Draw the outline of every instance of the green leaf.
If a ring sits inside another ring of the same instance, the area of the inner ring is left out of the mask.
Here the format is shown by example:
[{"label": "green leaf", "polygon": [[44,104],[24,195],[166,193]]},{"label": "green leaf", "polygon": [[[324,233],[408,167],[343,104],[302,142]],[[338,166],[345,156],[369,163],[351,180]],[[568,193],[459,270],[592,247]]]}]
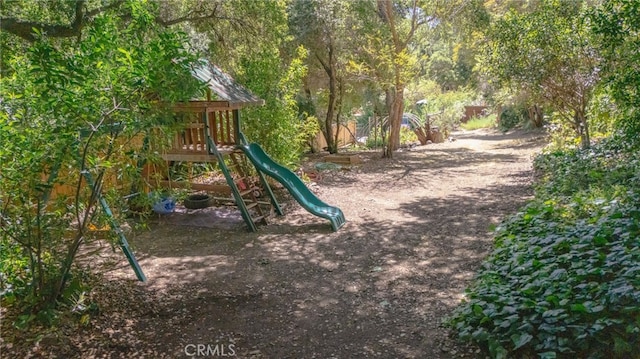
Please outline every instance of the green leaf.
[{"label": "green leaf", "polygon": [[127,64],[131,66],[133,65],[133,61],[131,55],[131,53],[125,49],[121,48],[116,49],[121,53],[124,54],[127,61]]},{"label": "green leaf", "polygon": [[542,359],[556,359],[557,357],[557,356],[556,352],[550,351],[546,352],[539,353],[539,358]]},{"label": "green leaf", "polygon": [[516,350],[522,347],[530,342],[533,338],[533,336],[527,333],[522,333],[518,334],[514,334],[510,337],[514,345],[514,350]]},{"label": "green leaf", "polygon": [[588,312],[587,307],[583,304],[572,304],[570,307],[571,311],[573,312],[577,312],[584,313]]}]

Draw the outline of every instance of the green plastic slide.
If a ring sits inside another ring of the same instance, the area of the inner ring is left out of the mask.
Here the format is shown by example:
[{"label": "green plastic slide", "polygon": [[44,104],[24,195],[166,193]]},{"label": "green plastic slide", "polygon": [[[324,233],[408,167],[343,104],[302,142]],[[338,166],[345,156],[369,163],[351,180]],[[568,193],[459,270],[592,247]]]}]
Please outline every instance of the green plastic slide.
[{"label": "green plastic slide", "polygon": [[276,180],[282,184],[296,200],[304,208],[309,212],[317,216],[328,219],[331,223],[332,229],[336,232],[346,221],[342,212],[339,208],[328,205],[322,201],[311,192],[297,175],[285,167],[277,163],[270,158],[259,145],[254,142],[248,145],[238,146],[258,169]]}]

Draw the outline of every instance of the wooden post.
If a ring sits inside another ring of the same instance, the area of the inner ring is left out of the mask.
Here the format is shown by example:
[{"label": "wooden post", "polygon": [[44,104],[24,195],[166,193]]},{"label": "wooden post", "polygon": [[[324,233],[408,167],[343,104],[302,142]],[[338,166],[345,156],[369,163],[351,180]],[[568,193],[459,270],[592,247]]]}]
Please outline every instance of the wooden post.
[{"label": "wooden post", "polygon": [[227,140],[225,141],[225,145],[229,145],[233,143],[232,141],[231,143],[231,115],[229,112],[227,109],[225,119],[225,123],[227,126]]},{"label": "wooden post", "polygon": [[216,115],[216,111],[211,111],[209,114],[209,127],[210,127],[209,131],[211,131],[211,138],[214,143],[219,143],[218,136],[217,126]]},{"label": "wooden post", "polygon": [[204,129],[203,133],[204,135],[202,140],[204,141],[203,148],[206,152],[207,154],[211,154],[212,153],[210,147],[209,149],[209,144],[210,142],[206,140],[209,136],[211,132],[210,127],[210,122],[208,116],[208,111],[209,110],[205,109],[202,114],[202,122],[204,125]]},{"label": "wooden post", "polygon": [[239,139],[240,127],[240,121],[239,110],[235,109],[232,111],[233,115],[233,138],[236,145],[240,145],[241,144]]}]

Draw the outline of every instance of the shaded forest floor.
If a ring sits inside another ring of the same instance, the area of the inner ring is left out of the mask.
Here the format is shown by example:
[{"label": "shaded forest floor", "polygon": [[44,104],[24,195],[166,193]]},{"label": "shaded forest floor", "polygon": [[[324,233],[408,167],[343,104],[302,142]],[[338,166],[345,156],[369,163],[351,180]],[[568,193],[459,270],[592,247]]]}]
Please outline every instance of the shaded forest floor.
[{"label": "shaded forest floor", "polygon": [[149,229],[129,238],[149,282],[138,283],[122,254],[105,247],[90,264],[108,270],[87,298],[98,303],[99,312],[85,326],[69,322],[34,339],[31,334],[12,331],[5,319],[2,324],[2,357],[127,358],[181,358],[190,355],[248,358],[477,358],[479,350],[454,343],[441,323],[461,299],[465,288],[492,247],[492,226],[517,209],[532,195],[532,155],[544,145],[541,132],[498,133],[487,129],[454,133],[456,141],[422,146],[396,153],[393,161],[381,159],[379,152],[359,152],[364,163],[348,170],[323,171],[317,184],[310,186],[323,201],[341,208],[349,222],[334,234],[327,221],[305,212],[291,197],[279,191],[286,215],[272,219],[269,226],[261,226],[256,234],[247,232],[238,212],[230,208],[210,209],[174,214],[152,220]]}]

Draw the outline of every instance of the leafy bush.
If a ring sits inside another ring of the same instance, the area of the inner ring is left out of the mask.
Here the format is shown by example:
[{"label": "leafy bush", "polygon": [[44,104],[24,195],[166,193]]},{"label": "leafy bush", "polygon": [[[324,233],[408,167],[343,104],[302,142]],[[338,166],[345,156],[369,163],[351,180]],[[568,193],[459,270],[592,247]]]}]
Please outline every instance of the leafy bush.
[{"label": "leafy bush", "polygon": [[538,194],[570,196],[582,191],[597,191],[610,190],[615,185],[630,187],[637,179],[640,163],[637,157],[637,145],[617,135],[610,138],[602,140],[599,144],[588,150],[581,150],[577,148],[551,151],[535,158],[534,163],[535,172],[541,177],[538,190]]},{"label": "leafy bush", "polygon": [[[152,127],[166,128],[173,119],[172,112],[159,105],[191,98],[202,87],[191,75],[188,67],[195,59],[185,48],[186,36],[161,27],[152,21],[157,13],[157,4],[135,2],[118,4],[131,9],[114,8],[97,16],[85,26],[82,37],[74,41],[52,40],[43,35],[30,44],[3,55],[8,61],[0,82],[0,156],[2,166],[0,181],[0,291],[3,307],[24,313],[16,325],[25,325],[36,318],[48,323],[61,302],[67,302],[81,290],[81,274],[74,264],[81,247],[99,237],[92,227],[99,228],[106,222],[107,212],[100,207],[98,199],[100,194],[113,204],[123,203],[121,192],[106,189],[122,185],[127,190],[140,179],[141,172],[135,163],[151,154],[135,143]],[[125,20],[118,15],[122,10],[133,15]],[[71,190],[57,192],[62,184]],[[114,215],[119,216],[123,213],[115,210]]]},{"label": "leafy bush", "polygon": [[369,136],[366,141],[365,147],[369,148],[381,148],[386,143],[382,137],[378,135],[378,137]]},{"label": "leafy bush", "polygon": [[242,65],[242,71],[238,75],[238,80],[266,101],[264,106],[248,108],[243,111],[242,117],[243,131],[250,141],[259,143],[274,160],[286,166],[293,166],[298,160],[303,151],[303,147],[307,139],[307,134],[304,130],[304,122],[299,121],[297,104],[295,98],[307,68],[303,63],[306,53],[302,47],[297,49],[296,56],[287,64],[282,64],[278,48],[267,48],[253,55],[243,58]]},{"label": "leafy bush", "polygon": [[[405,146],[411,143],[419,142],[418,141],[417,135],[410,129],[406,127],[402,127],[400,133],[400,145]],[[369,137],[368,135],[365,145],[368,148],[378,148],[382,147],[386,144],[386,140],[382,137],[380,133],[377,134],[377,138],[374,134],[373,129]],[[384,137],[389,137],[386,133]]]},{"label": "leafy bush", "polygon": [[496,114],[480,117],[475,117],[465,123],[461,124],[461,128],[468,130],[472,130],[484,128],[493,128],[496,124]]},{"label": "leafy bush", "polygon": [[320,123],[317,117],[313,116],[307,116],[306,113],[302,115],[305,118],[301,120],[300,129],[300,136],[305,140],[308,147],[313,153],[314,147],[313,143],[315,139],[317,134],[321,131]]},{"label": "leafy bush", "polygon": [[[415,113],[418,114],[419,118],[424,119],[429,116],[431,122],[431,126],[438,126],[441,132],[446,135],[459,126],[465,112],[465,105],[473,104],[476,94],[472,90],[463,88],[453,91],[442,91],[436,83],[430,80],[423,82],[418,82],[410,86],[409,90],[410,94],[406,97],[407,103],[407,107],[414,106]],[[414,104],[419,100],[423,100],[421,105],[409,105]]]},{"label": "leafy bush", "polygon": [[429,104],[430,109],[428,113],[437,113],[432,119],[431,126],[438,126],[441,132],[448,136],[448,133],[458,127],[464,114],[465,109],[464,106],[469,103],[472,102],[473,94],[466,90],[457,90],[459,91],[445,92],[431,98],[427,97],[427,101],[431,100],[433,102]]},{"label": "leafy bush", "polygon": [[504,132],[508,131],[514,128],[524,122],[526,118],[526,112],[522,107],[509,106],[504,108],[501,114],[500,119],[498,123],[499,129]]},{"label": "leafy bush", "polygon": [[413,143],[418,142],[418,140],[417,136],[414,131],[413,131],[406,127],[402,127],[400,133],[400,145],[407,145]]},{"label": "leafy bush", "polygon": [[573,150],[552,152],[538,157],[535,164],[541,176],[541,182],[537,189],[537,197],[519,213],[504,222],[497,231],[496,246],[467,291],[467,298],[446,322],[461,339],[476,342],[496,358],[515,357],[557,358],[561,357],[610,358],[640,357],[640,161],[634,155],[635,150],[619,139],[614,138],[598,144],[588,151]]},{"label": "leafy bush", "polygon": [[640,54],[637,50],[640,46],[640,39],[637,35],[640,30],[640,3],[636,1],[618,0],[609,0],[601,3],[590,13],[590,23],[598,38],[601,53],[604,59],[603,77],[611,95],[622,115],[618,117],[617,127],[623,129],[629,137],[636,138],[640,128],[640,91],[638,91],[640,82],[640,72],[636,67],[640,60]]}]

